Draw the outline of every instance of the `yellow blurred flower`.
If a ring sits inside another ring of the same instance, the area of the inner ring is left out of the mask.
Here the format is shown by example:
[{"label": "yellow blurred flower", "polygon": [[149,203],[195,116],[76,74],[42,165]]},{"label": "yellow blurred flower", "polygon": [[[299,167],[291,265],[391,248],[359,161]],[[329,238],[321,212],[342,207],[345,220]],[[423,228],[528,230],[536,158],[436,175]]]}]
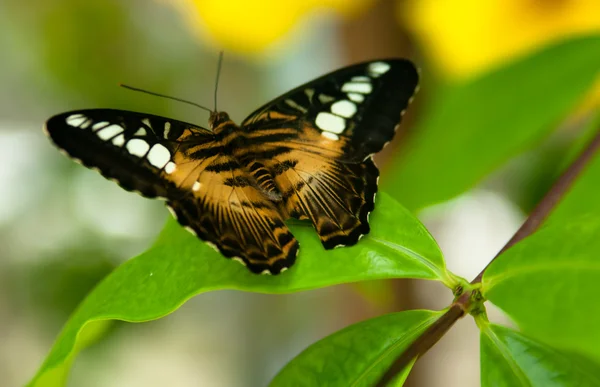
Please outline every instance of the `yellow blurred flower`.
[{"label": "yellow blurred flower", "polygon": [[399,14],[402,23],[412,30],[426,52],[442,74],[451,77],[463,77],[472,75],[521,54],[540,47],[553,40],[600,30],[600,0],[410,0],[400,3]]},{"label": "yellow blurred flower", "polygon": [[192,29],[204,38],[209,37],[208,42],[220,49],[246,54],[259,53],[275,44],[284,37],[304,18],[315,12],[322,11],[333,11],[343,16],[350,16],[359,12],[370,4],[373,0],[259,0],[255,1],[235,0],[172,0],[182,12]]}]

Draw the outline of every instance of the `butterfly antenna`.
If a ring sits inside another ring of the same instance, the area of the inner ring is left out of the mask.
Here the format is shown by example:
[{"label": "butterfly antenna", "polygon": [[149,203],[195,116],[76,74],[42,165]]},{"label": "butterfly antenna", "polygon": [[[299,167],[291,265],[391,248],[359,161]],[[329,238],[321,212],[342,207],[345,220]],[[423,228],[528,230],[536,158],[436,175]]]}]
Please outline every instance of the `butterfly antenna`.
[{"label": "butterfly antenna", "polygon": [[119,86],[124,88],[127,89],[144,93],[173,100],[180,102],[186,103],[197,107],[212,113],[210,109],[206,107],[190,101],[162,94],[157,93],[142,89],[123,84],[119,84]]},{"label": "butterfly antenna", "polygon": [[214,110],[216,113],[217,109],[217,94],[219,81],[222,64],[223,56],[223,52],[222,50],[219,54],[219,55],[216,78],[215,84],[214,97]]}]

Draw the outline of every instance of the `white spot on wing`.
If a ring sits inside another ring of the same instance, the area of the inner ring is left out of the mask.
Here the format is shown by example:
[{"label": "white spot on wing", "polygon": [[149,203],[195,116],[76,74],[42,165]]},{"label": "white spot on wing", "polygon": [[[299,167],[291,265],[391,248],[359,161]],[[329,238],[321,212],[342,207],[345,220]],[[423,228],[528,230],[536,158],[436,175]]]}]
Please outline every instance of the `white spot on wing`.
[{"label": "white spot on wing", "polygon": [[168,206],[167,207],[167,208],[171,214],[175,219],[178,219],[177,215],[175,211],[172,207]]},{"label": "white spot on wing", "polygon": [[168,139],[169,131],[170,133],[171,123],[167,121],[164,125],[164,132],[163,137],[166,139]]},{"label": "white spot on wing", "polygon": [[141,120],[147,127],[151,128],[150,122],[148,118],[144,118]]},{"label": "white spot on wing", "polygon": [[141,139],[134,139],[136,138],[129,140],[126,145],[126,148],[130,154],[140,157],[141,157],[145,156],[148,151],[150,147],[149,144],[145,141]]},{"label": "white spot on wing", "polygon": [[112,140],[112,143],[116,146],[122,146],[125,142],[125,138],[123,134],[120,134]]},{"label": "white spot on wing", "polygon": [[357,106],[353,102],[346,100],[340,100],[331,105],[331,110],[333,114],[347,118],[351,118],[357,111]]},{"label": "white spot on wing", "polygon": [[314,89],[310,88],[306,89],[304,91],[307,96],[308,99],[310,103],[312,103],[312,99],[314,95],[315,91]]},{"label": "white spot on wing", "polygon": [[193,184],[192,189],[192,190],[196,192],[200,190],[201,186],[201,183],[197,181]]},{"label": "white spot on wing", "polygon": [[272,275],[272,273],[267,269],[263,270],[260,274],[265,275]]},{"label": "white spot on wing", "polygon": [[145,129],[146,128],[140,127],[135,133],[134,135],[137,136],[143,136],[147,135],[147,133]]},{"label": "white spot on wing", "polygon": [[280,273],[282,273],[288,270],[288,268],[287,267],[283,267],[280,271]]},{"label": "white spot on wing", "polygon": [[212,248],[217,252],[219,252],[219,249],[218,248],[214,243],[206,241],[205,243]]},{"label": "white spot on wing", "polygon": [[327,112],[320,112],[317,116],[315,122],[318,127],[322,130],[338,134],[343,132],[345,128],[345,120],[341,117],[332,114]]},{"label": "white spot on wing", "polygon": [[375,63],[371,63],[368,67],[368,70],[371,75],[375,77],[379,76],[385,73],[390,70],[390,65],[384,62],[373,62]]},{"label": "white spot on wing", "polygon": [[238,262],[244,266],[246,266],[246,264],[241,258],[237,257],[233,257],[232,259],[237,262]]},{"label": "white spot on wing", "polygon": [[170,174],[176,170],[176,164],[170,161],[165,165],[164,170],[167,174]]},{"label": "white spot on wing", "polygon": [[342,87],[342,91],[348,93],[355,93],[368,94],[372,92],[372,85],[369,83],[365,83],[347,82],[349,83],[345,83]]},{"label": "white spot on wing", "polygon": [[109,122],[103,121],[95,123],[92,127],[92,130],[96,130],[104,128],[109,125]]},{"label": "white spot on wing", "polygon": [[307,109],[291,99],[286,99],[284,102],[289,106],[303,113],[307,113]]},{"label": "white spot on wing", "polygon": [[114,125],[107,126],[107,127],[96,132],[96,133],[99,138],[103,140],[107,140],[123,132],[123,128],[117,125],[112,124]]},{"label": "white spot on wing", "polygon": [[86,117],[81,114],[73,114],[66,118],[66,123],[71,126],[77,127],[87,120]]},{"label": "white spot on wing", "polygon": [[359,103],[363,102],[365,98],[363,94],[353,93],[349,93],[347,94],[350,100],[354,102]]},{"label": "white spot on wing", "polygon": [[327,131],[323,131],[321,134],[322,136],[327,138],[328,139],[336,141],[339,140],[339,136],[333,133]]},{"label": "white spot on wing", "polygon": [[319,94],[318,98],[319,100],[322,104],[326,104],[330,102],[335,100],[335,98],[331,96],[324,94]]},{"label": "white spot on wing", "polygon": [[358,82],[370,82],[370,78],[366,76],[355,76],[351,78],[351,81]]},{"label": "white spot on wing", "polygon": [[197,233],[189,226],[185,226],[184,229],[186,230],[190,233],[195,236],[197,236]]},{"label": "white spot on wing", "polygon": [[87,120],[82,124],[81,124],[80,128],[82,129],[86,129],[91,125],[92,121],[91,120]]},{"label": "white spot on wing", "polygon": [[171,155],[167,148],[161,144],[155,144],[150,151],[146,157],[149,162],[154,166],[158,168],[162,168],[169,162]]}]

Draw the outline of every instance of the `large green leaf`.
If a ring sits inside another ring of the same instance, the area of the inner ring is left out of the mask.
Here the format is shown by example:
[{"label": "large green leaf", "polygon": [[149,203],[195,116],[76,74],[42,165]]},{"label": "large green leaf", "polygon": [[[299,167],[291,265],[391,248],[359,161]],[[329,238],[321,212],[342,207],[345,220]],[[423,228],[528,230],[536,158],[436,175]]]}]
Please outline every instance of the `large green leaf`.
[{"label": "large green leaf", "polygon": [[[270,387],[289,386],[373,386],[400,353],[441,316],[443,312],[438,312],[422,310],[415,310],[385,315],[352,325],[325,338],[311,345],[284,367],[271,383]],[[404,379],[409,374],[410,368],[403,373]],[[402,385],[400,380],[397,385]]]},{"label": "large green leaf", "polygon": [[175,221],[170,221],[154,246],[141,255],[125,263],[108,276],[88,296],[67,323],[33,383],[50,370],[66,365],[65,361],[73,350],[78,334],[87,323],[100,320],[113,319],[137,322],[159,318],[173,311],[194,295],[212,290],[231,289],[268,293],[286,293],[322,287],[342,283],[385,278],[417,278],[443,281],[448,287],[455,287],[456,281],[447,271],[439,248],[425,228],[405,209],[387,195],[379,194],[376,208],[371,217],[372,231],[354,247],[324,251],[312,227],[298,225],[291,230],[300,242],[301,252],[295,265],[289,270],[277,276],[262,276],[253,274],[236,262],[226,259],[179,227]]},{"label": "large green leaf", "polygon": [[561,352],[525,336],[511,329],[495,325],[485,325],[482,330],[480,338],[481,358],[481,383],[482,387],[492,386],[497,387],[511,387],[526,386],[539,387],[557,386],[573,387],[600,386],[600,366],[580,356]]},{"label": "large green leaf", "polygon": [[557,346],[583,352],[600,360],[600,308],[597,301],[600,297],[600,223],[598,219],[586,218],[562,224],[548,225],[524,241],[516,245],[491,264],[483,278],[483,295],[501,308],[514,319],[524,332]]},{"label": "large green leaf", "polygon": [[600,74],[600,34],[571,40],[550,47],[504,66],[468,83],[449,86],[430,103],[423,120],[414,129],[414,134],[403,149],[404,153],[387,171],[394,178],[384,179],[384,187],[410,209],[417,209],[433,203],[446,200],[467,190],[510,158],[534,145],[555,128],[557,123],[568,114],[592,86],[596,77]]},{"label": "large green leaf", "polygon": [[540,230],[511,248],[495,260],[484,273],[482,284],[484,296],[509,314],[527,334],[554,345],[585,353],[600,361],[600,308],[597,301],[600,297],[600,202],[598,194],[600,186],[600,157],[595,156],[578,181],[551,215]]}]

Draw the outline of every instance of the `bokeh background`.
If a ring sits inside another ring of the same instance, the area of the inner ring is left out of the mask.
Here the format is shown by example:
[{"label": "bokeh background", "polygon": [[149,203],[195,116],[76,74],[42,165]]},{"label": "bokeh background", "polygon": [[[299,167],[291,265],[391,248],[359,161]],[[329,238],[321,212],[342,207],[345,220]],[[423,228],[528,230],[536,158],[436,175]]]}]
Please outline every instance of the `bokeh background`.
[{"label": "bokeh background", "polygon": [[[22,386],[32,377],[70,313],[93,286],[119,264],[143,251],[158,234],[168,214],[162,204],[132,195],[57,153],[40,130],[47,117],[70,109],[108,107],[142,111],[206,125],[208,114],[191,106],[118,88],[120,82],[211,106],[218,51],[225,50],[219,90],[219,106],[239,122],[253,109],[287,90],[335,68],[362,60],[394,56],[409,57],[422,68],[423,86],[395,141],[377,158],[386,179],[394,179],[393,164],[433,96],[447,85],[464,83],[553,42],[596,31],[600,33],[600,3],[596,0],[353,0],[269,0],[253,1],[231,0],[89,0],[0,0],[0,299],[0,386]],[[439,284],[420,281],[381,281],[286,295],[271,296],[228,291],[204,294],[191,300],[175,313],[160,320],[141,324],[113,323],[100,341],[76,358],[69,386],[263,386],[290,359],[311,343],[349,324],[391,311],[418,308],[443,308],[452,300],[448,291]],[[600,94],[597,86],[541,145],[507,163],[467,193],[418,212],[442,247],[451,270],[471,280],[511,235],[551,183],[562,160],[581,131],[595,119]],[[478,339],[475,325],[465,319],[417,364],[407,383],[412,386],[478,386]]]}]

